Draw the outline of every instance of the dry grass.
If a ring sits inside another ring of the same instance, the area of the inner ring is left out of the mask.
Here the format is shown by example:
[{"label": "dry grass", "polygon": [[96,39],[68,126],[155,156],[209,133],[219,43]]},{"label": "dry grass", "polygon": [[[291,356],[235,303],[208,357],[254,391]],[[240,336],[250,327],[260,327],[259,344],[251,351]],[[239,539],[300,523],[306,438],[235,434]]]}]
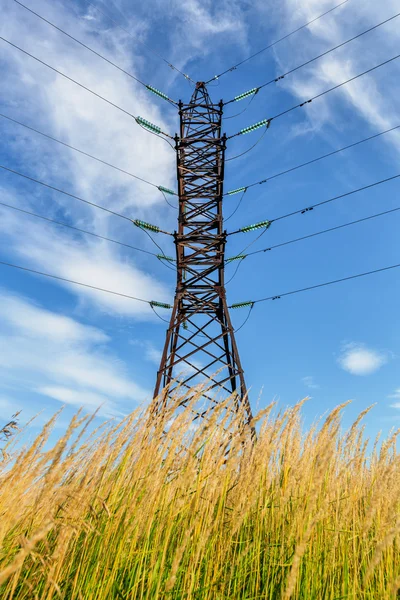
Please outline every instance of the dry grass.
[{"label": "dry grass", "polygon": [[188,428],[190,411],[179,415],[164,434],[165,422],[150,422],[147,415],[134,414],[116,426],[109,424],[88,436],[88,421],[77,414],[64,436],[49,450],[46,443],[55,421],[48,423],[33,444],[12,458],[5,452],[0,473],[0,596],[2,600],[69,599],[85,600],[136,599],[208,599],[329,600],[352,599],[391,600],[399,597],[400,573],[399,553],[400,535],[400,464],[394,435],[368,455],[360,418],[348,433],[340,433],[341,406],[310,432],[301,433],[301,404],[272,418],[271,406],[257,415],[258,440],[252,445],[246,432],[240,433],[236,423],[224,423],[231,432],[229,439],[221,424],[227,407],[196,429]]}]

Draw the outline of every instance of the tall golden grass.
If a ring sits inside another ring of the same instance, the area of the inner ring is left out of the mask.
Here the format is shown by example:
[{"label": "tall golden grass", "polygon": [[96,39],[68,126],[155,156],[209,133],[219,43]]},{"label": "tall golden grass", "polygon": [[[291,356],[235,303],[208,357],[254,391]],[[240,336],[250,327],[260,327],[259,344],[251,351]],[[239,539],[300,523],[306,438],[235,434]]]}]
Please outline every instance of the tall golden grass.
[{"label": "tall golden grass", "polygon": [[152,420],[149,413],[134,413],[117,425],[110,423],[89,434],[89,420],[77,414],[63,437],[49,450],[48,439],[57,417],[52,418],[31,445],[13,456],[3,452],[0,475],[0,599],[71,599],[84,600],[173,599],[320,600],[361,599],[382,600],[399,598],[400,576],[400,463],[396,448],[396,435],[368,450],[361,420],[366,410],[347,433],[341,430],[341,405],[308,432],[302,432],[301,404],[275,415],[272,405],[255,416],[257,439],[253,441],[239,419],[232,421],[227,403],[193,428],[190,408],[173,418],[174,411]]}]

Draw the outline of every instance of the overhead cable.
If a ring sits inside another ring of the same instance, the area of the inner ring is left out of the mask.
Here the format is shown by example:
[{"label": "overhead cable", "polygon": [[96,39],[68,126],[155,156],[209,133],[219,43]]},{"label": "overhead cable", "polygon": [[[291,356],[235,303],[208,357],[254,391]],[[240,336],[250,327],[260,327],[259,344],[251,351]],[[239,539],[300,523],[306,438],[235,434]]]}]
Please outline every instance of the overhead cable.
[{"label": "overhead cable", "polygon": [[165,58],[159,53],[142,41],[133,36],[132,33],[123,27],[93,3],[88,0],[83,0],[88,4],[92,6],[96,10],[108,19],[113,23],[120,29],[130,36],[135,42],[140,44],[147,48],[150,52],[162,60],[167,66],[176,71],[180,74],[187,80],[195,84],[196,82],[187,74],[182,71]]},{"label": "overhead cable", "polygon": [[26,214],[30,216],[44,220],[48,222],[68,228],[78,232],[98,238],[102,240],[108,241],[133,250],[138,251],[158,258],[161,256],[154,253],[139,247],[136,247],[126,243],[110,238],[97,234],[93,232],[82,229],[68,223],[56,220],[46,216],[42,215],[2,202],[0,202],[1,206]]},{"label": "overhead cable", "polygon": [[350,191],[319,202],[302,208],[269,220],[265,220],[261,222],[241,228],[235,231],[227,233],[227,236],[239,233],[244,233],[263,228],[267,229],[275,222],[299,214],[304,214],[314,210],[314,208],[321,206],[366,190],[371,189],[380,185],[400,178],[400,174],[398,174]]},{"label": "overhead cable", "polygon": [[259,92],[262,89],[285,78],[287,76],[314,62],[340,48],[357,39],[399,17],[400,13],[398,13],[393,16],[377,24],[328,50],[309,60],[272,79],[237,96],[223,105],[226,105],[239,101],[249,96],[253,96]]},{"label": "overhead cable", "polygon": [[289,295],[293,295],[307,291],[316,289],[355,279],[386,271],[400,267],[400,263],[398,264],[392,265],[369,271],[326,282],[294,290],[276,295],[258,299],[253,301],[249,301],[233,304],[227,308],[233,309],[238,308],[248,307],[255,304],[271,300],[277,300]]},{"label": "overhead cable", "polygon": [[378,213],[362,218],[323,230],[287,241],[283,242],[258,250],[244,254],[243,252],[235,256],[230,257],[224,262],[229,263],[236,261],[242,262],[245,258],[270,251],[274,249],[289,245],[321,235],[363,222],[400,211],[400,206],[392,209]]},{"label": "overhead cable", "polygon": [[[140,228],[145,228],[145,225],[150,225],[137,219],[133,219],[127,216],[85,199],[49,184],[17,171],[0,164],[0,168],[7,172],[14,174],[52,190],[62,194],[99,209],[115,216],[117,216],[132,223]],[[163,233],[167,235],[174,235],[169,232],[163,230],[153,225],[153,231]]]},{"label": "overhead cable", "polygon": [[80,286],[107,293],[122,297],[140,302],[145,303],[151,306],[155,306],[161,308],[171,309],[173,307],[169,304],[155,301],[151,301],[143,299],[122,293],[107,289],[94,286],[89,284],[68,279],[58,276],[39,271],[33,269],[18,265],[2,261],[0,261],[0,265],[6,266],[24,271],[43,276]]},{"label": "overhead cable", "polygon": [[337,154],[361,144],[386,134],[387,133],[392,132],[400,128],[400,124],[387,130],[378,133],[353,143],[308,161],[272,175],[264,179],[227,192],[223,195],[228,196],[236,194],[255,186],[264,184],[273,179],[284,175],[329,157]]},{"label": "overhead cable", "polygon": [[399,54],[359,74],[316,95],[309,99],[302,102],[271,117],[262,120],[241,130],[235,134],[231,135],[226,139],[230,139],[251,132],[263,126],[270,127],[272,121],[291,112],[296,109],[302,107],[327,94],[371,72],[400,58],[400,54]]},{"label": "overhead cable", "polygon": [[18,0],[13,1],[37,17],[57,30],[97,56],[134,80],[143,86],[149,91],[172,104],[177,106],[177,102],[168,97],[168,96],[156,88],[145,83],[112,61],[82,42],[36,12]]},{"label": "overhead cable", "polygon": [[299,27],[293,31],[285,35],[279,39],[271,43],[245,59],[237,63],[233,66],[220,73],[220,74],[215,76],[205,83],[209,83],[214,80],[218,79],[227,73],[235,70],[241,65],[281,42],[303,29],[330,13],[339,8],[348,2],[348,0],[344,0],[344,1]]},{"label": "overhead cable", "polygon": [[0,35],[0,40],[1,40],[50,69],[88,92],[132,118],[140,125],[144,126],[144,122],[150,131],[155,131],[171,139],[175,139],[173,137],[163,131],[157,126],[147,121],[140,116],[136,116],[113,102],[82,84],[45,62],[23,49]]},{"label": "overhead cable", "polygon": [[145,179],[131,173],[125,170],[86,152],[58,139],[51,136],[28,125],[10,117],[4,114],[0,113],[0,117],[8,120],[38,134],[52,141],[60,144],[72,150],[101,163],[116,170],[151,186],[154,187],[163,193],[167,193],[173,195],[178,195],[173,191],[161,185],[155,184]]}]

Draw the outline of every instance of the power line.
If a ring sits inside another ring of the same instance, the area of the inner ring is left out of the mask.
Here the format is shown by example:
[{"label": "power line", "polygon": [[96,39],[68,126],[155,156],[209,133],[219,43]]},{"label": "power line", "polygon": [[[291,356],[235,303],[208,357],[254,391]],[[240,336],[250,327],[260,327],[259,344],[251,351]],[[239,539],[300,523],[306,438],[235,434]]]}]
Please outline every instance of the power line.
[{"label": "power line", "polygon": [[248,185],[226,193],[223,195],[231,195],[240,191],[247,190],[255,186],[264,184],[273,179],[289,173],[309,165],[317,162],[326,158],[337,154],[361,144],[371,140],[379,137],[400,128],[400,125],[398,125],[389,129],[378,133],[333,151],[318,157],[290,168],[272,175],[262,180],[249,184]]},{"label": "power line", "polygon": [[[134,223],[133,219],[127,216],[102,206],[82,198],[78,196],[56,187],[41,181],[22,173],[7,167],[3,165],[0,165],[0,168],[15,175],[17,175],[47,188],[75,199],[89,205],[97,208],[115,216],[117,216],[132,223]],[[169,232],[167,232],[157,228],[158,232],[164,233],[168,235],[173,235]]]},{"label": "power line", "polygon": [[286,296],[297,294],[302,292],[311,290],[335,284],[342,282],[347,281],[366,276],[386,271],[400,267],[400,263],[397,264],[369,271],[334,280],[315,285],[302,288],[272,296],[267,297],[248,302],[242,303],[237,303],[243,306],[232,305],[228,308],[239,308],[253,304],[259,303],[271,300],[276,300]]},{"label": "power line", "polygon": [[[160,190],[160,187],[164,188],[145,179],[131,173],[97,157],[73,146],[52,136],[8,116],[4,114],[0,113],[0,117],[6,119],[40,135],[52,141],[60,144],[83,155],[99,162],[118,171]],[[175,191],[173,194],[176,195]]]},{"label": "power line", "polygon": [[[115,108],[134,119],[139,125],[138,120],[141,117],[137,117],[128,111],[104,97],[72,78],[33,55],[28,52],[0,35],[0,40],[1,40],[28,56],[32,58],[41,64],[47,67],[53,71],[87,91],[98,98],[104,101]],[[158,132],[173,140],[173,137],[168,134],[160,130]]]},{"label": "power line", "polygon": [[267,128],[266,127],[264,131],[258,140],[251,146],[246,150],[232,157],[227,158],[225,159],[225,163],[239,158],[245,155],[253,150],[263,139],[267,132]]},{"label": "power line", "polygon": [[0,202],[0,205],[7,208],[26,214],[30,216],[44,220],[48,222],[68,228],[100,239],[120,245],[124,247],[144,253],[159,258],[156,254],[147,250],[116,240],[82,229],[64,222],[53,219],[18,207],[4,203],[5,202]]},{"label": "power line", "polygon": [[[311,211],[315,208],[335,201],[372,188],[376,187],[380,185],[400,178],[400,174],[398,174],[393,176],[356,189],[314,204],[280,216],[249,227],[242,228],[232,232],[230,232],[226,235],[232,235],[261,228],[261,226],[265,226],[267,228],[274,222],[299,214],[304,214]],[[266,223],[269,225],[264,225]]]},{"label": "power line", "polygon": [[[68,37],[103,60],[131,78],[132,79],[154,93],[155,93],[156,88],[153,88],[115,63],[107,58],[84,43],[68,33],[33,10],[22,3],[18,0],[13,1],[40,19]],[[173,100],[164,94],[160,92],[157,95],[174,105],[178,104]]]},{"label": "power line", "polygon": [[130,36],[136,42],[141,44],[145,47],[152,53],[163,61],[167,66],[176,71],[180,74],[187,80],[195,84],[195,81],[187,74],[186,74],[178,68],[156,51],[145,43],[139,40],[132,35],[130,31],[129,31],[123,27],[93,3],[88,0],[85,0],[86,3],[90,5],[94,8],[113,23],[120,29]]},{"label": "power line", "polygon": [[238,136],[252,131],[265,125],[269,127],[272,121],[291,112],[296,109],[302,107],[323,96],[377,69],[399,58],[400,58],[400,54],[395,56],[363,72],[333,87],[318,94],[307,100],[269,118],[263,120],[251,126],[245,128],[233,135],[228,137],[227,139],[231,139]]},{"label": "power line", "polygon": [[266,248],[254,251],[246,254],[240,253],[238,256],[229,258],[225,261],[228,263],[236,259],[241,262],[244,258],[273,250],[274,249],[289,245],[295,243],[334,231],[366,221],[371,220],[386,215],[399,211],[400,211],[400,207],[396,207],[396,208],[381,212],[333,227],[310,234],[270,246]]},{"label": "power line", "polygon": [[317,56],[299,65],[267,82],[240,95],[225,103],[224,104],[226,105],[241,99],[249,94],[256,94],[262,89],[285,78],[287,76],[314,62],[340,48],[372,31],[389,22],[399,17],[400,13],[398,13],[393,16],[375,25],[353,37],[341,43]]},{"label": "power line", "polygon": [[103,292],[145,303],[151,306],[157,306],[163,308],[171,308],[171,306],[167,304],[161,303],[154,301],[150,301],[129,295],[102,288],[73,280],[68,279],[58,276],[35,270],[25,267],[2,261],[0,261],[0,265],[6,266],[39,275],[70,283]]},{"label": "power line", "polygon": [[344,1],[327,11],[289,33],[265,47],[243,60],[237,63],[233,66],[219,74],[210,79],[205,83],[209,83],[212,81],[221,77],[227,73],[235,70],[241,65],[281,42],[313,23],[342,6],[348,2],[348,0],[344,0]]}]

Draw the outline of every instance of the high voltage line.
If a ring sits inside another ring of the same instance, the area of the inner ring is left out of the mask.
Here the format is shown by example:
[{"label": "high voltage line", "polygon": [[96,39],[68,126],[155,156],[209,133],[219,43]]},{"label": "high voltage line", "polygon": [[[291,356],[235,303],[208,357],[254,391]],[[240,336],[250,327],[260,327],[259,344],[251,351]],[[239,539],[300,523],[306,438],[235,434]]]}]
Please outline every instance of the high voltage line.
[{"label": "high voltage line", "polygon": [[380,185],[400,178],[400,174],[396,174],[396,175],[377,181],[373,183],[330,198],[299,209],[272,219],[262,221],[253,225],[246,226],[232,232],[227,233],[228,236],[240,233],[244,233],[258,229],[269,228],[272,223],[282,220],[298,214],[304,214],[311,211],[315,208],[355,194],[368,189],[371,189]]},{"label": "high voltage line", "polygon": [[39,271],[29,268],[22,266],[0,261],[0,265],[6,266],[28,272],[46,277],[81,286],[95,290],[111,294],[133,300],[140,302],[145,303],[151,306],[156,306],[160,308],[165,308],[169,309],[172,308],[171,305],[164,303],[156,301],[151,301],[143,299],[133,296],[103,288],[84,283],[54,275]]},{"label": "high voltage line", "polygon": [[134,119],[138,125],[150,130],[152,132],[156,132],[169,138],[174,139],[170,135],[162,131],[161,128],[150,123],[144,119],[131,113],[113,102],[72,78],[45,62],[8,40],[0,35],[0,40],[6,43],[50,69],[98,98]]},{"label": "high voltage line", "polygon": [[[282,293],[278,295],[270,296],[252,301],[247,301],[233,304],[228,307],[232,309],[243,308],[267,301],[280,299],[286,296],[293,295],[304,292],[367,276],[381,272],[383,272],[400,267],[400,264],[391,265],[373,270],[356,274],[338,279]],[[11,263],[0,261],[0,265],[6,266],[27,272],[89,288],[94,290],[103,292],[144,303],[148,304],[152,307],[171,309],[171,305],[166,303],[155,301],[151,301],[111,290],[72,280],[58,276]]]},{"label": "high voltage line", "polygon": [[[112,210],[95,203],[82,198],[81,197],[44,182],[10,168],[0,164],[0,168],[7,172],[14,174],[45,187],[52,190],[72,198],[89,205],[99,209],[108,213],[121,218],[133,224],[137,224],[138,219],[133,219],[125,215]],[[163,230],[157,227],[153,226],[152,231],[166,234],[167,235],[172,235],[171,233]],[[145,222],[139,222],[143,224]]]},{"label": "high voltage line", "polygon": [[162,192],[165,192],[172,195],[177,195],[176,193],[163,186],[151,182],[139,176],[133,174],[104,160],[101,159],[89,153],[75,147],[65,142],[47,134],[24,123],[8,116],[4,114],[0,113],[0,117],[1,117],[21,126],[42,136],[52,141],[60,144],[72,150],[101,163],[116,170],[151,186]]},{"label": "high voltage line", "polygon": [[126,243],[103,236],[90,231],[88,231],[62,221],[59,221],[43,215],[2,202],[0,202],[0,205],[7,208],[39,219],[74,230],[75,231],[95,237],[105,241],[111,242],[127,248],[147,254],[163,260],[165,258],[154,253],[139,247],[136,247]]},{"label": "high voltage line", "polygon": [[[277,221],[299,214],[304,214],[318,207],[400,178],[398,174],[274,218],[250,225],[228,233],[224,230],[222,207],[226,140],[265,127],[264,136],[272,121],[325,95],[399,58],[399,54],[274,116],[249,126],[230,136],[222,135],[223,106],[250,96],[250,103],[260,90],[397,18],[400,12],[275,78],[241,94],[228,102],[212,103],[204,82],[198,81],[189,103],[177,102],[127,71],[95,50],[28,7],[19,0],[14,0],[17,4],[123,73],[151,92],[179,108],[180,134],[173,137],[142,117],[136,116],[6,39],[1,40],[131,117],[139,126],[163,139],[176,151],[177,163],[178,193],[153,183],[5,115],[0,116],[81,154],[156,188],[163,193],[179,196],[179,214],[177,231],[173,234],[154,225],[107,208],[0,164],[3,170],[126,220],[146,233],[162,253],[157,254],[0,201],[5,208],[156,257],[167,267],[176,270],[177,282],[173,306],[167,303],[148,300],[0,260],[0,265],[148,304],[157,315],[156,308],[172,309],[154,394],[153,411],[164,410],[179,386],[189,389],[201,377],[207,377],[210,390],[236,395],[236,404],[244,406],[244,426],[251,423],[251,409],[248,399],[243,372],[228,308],[249,307],[249,315],[255,304],[398,268],[400,263],[271,296],[227,305],[225,290],[225,265],[236,260],[239,268],[245,258],[399,211],[398,207],[250,252],[246,252]],[[250,185],[227,192],[224,196],[242,192],[239,204],[231,216],[235,213],[249,188],[316,162],[400,128],[399,125],[285,170]],[[226,236],[256,231],[262,232],[237,256],[225,259]],[[213,78],[218,78],[347,3],[346,0]],[[162,233],[173,236],[176,248],[176,260],[167,256],[153,238],[151,233]],[[194,83],[190,78],[160,55],[154,52],[169,66]],[[184,367],[190,370],[179,383],[175,375]],[[91,2],[85,1],[107,16]],[[237,156],[246,154],[250,149]]]},{"label": "high voltage line", "polygon": [[224,103],[224,105],[239,101],[247,97],[257,94],[262,89],[285,78],[287,76],[314,62],[338,49],[343,47],[349,43],[369,33],[399,17],[400,13],[398,13],[393,16],[377,24],[328,50],[311,59],[264,83],[252,89],[238,95],[230,101]]},{"label": "high voltage line", "polygon": [[227,192],[223,195],[228,196],[238,193],[244,192],[255,186],[264,184],[271,180],[289,173],[324,159],[340,153],[346,150],[357,146],[368,141],[378,138],[381,136],[394,131],[400,128],[400,124],[391,128],[368,137],[323,155],[287,169],[267,177],[261,180]]},{"label": "high voltage line", "polygon": [[249,133],[261,127],[269,128],[272,121],[289,113],[298,108],[303,107],[308,104],[321,97],[371,72],[400,58],[400,54],[395,56],[343,82],[316,95],[309,99],[302,102],[271,117],[262,120],[241,130],[235,134],[227,137],[228,140],[244,134]]},{"label": "high voltage line", "polygon": [[246,258],[252,256],[270,251],[274,249],[282,247],[321,235],[363,222],[400,211],[400,206],[392,209],[371,215],[336,226],[303,236],[283,242],[261,249],[250,252],[246,254],[242,253],[236,256],[226,259],[226,263],[230,263],[234,261],[241,261]]},{"label": "high voltage line", "polygon": [[206,82],[207,84],[216,79],[218,79],[224,75],[235,70],[240,66],[253,58],[257,56],[281,42],[290,37],[301,30],[342,6],[348,2],[348,0],[344,0],[344,1],[327,11],[308,22],[302,25],[293,31],[285,35],[279,39],[271,43],[267,46],[261,49],[255,53],[239,62],[217,75],[212,78]]},{"label": "high voltage line", "polygon": [[233,304],[228,308],[240,308],[271,300],[275,300],[280,299],[286,296],[292,295],[316,289],[359,278],[386,271],[400,267],[400,263],[398,264],[392,265],[369,271],[352,275],[338,279],[294,290],[276,295],[258,299],[253,301],[249,301]]},{"label": "high voltage line", "polygon": [[138,78],[116,64],[112,61],[90,47],[84,43],[68,33],[33,10],[22,3],[18,0],[13,1],[40,19],[68,37],[103,60],[131,78],[143,86],[148,90],[167,101],[176,106],[178,104],[173,100],[163,93],[156,88],[145,83]]},{"label": "high voltage line", "polygon": [[87,4],[91,6],[100,13],[113,23],[120,29],[130,36],[135,42],[140,44],[147,48],[149,51],[162,60],[167,66],[176,71],[180,74],[187,80],[193,83],[196,83],[190,76],[182,71],[165,58],[159,53],[145,43],[133,36],[131,32],[116,22],[113,18],[108,15],[103,11],[96,5],[88,0],[84,0]]}]

